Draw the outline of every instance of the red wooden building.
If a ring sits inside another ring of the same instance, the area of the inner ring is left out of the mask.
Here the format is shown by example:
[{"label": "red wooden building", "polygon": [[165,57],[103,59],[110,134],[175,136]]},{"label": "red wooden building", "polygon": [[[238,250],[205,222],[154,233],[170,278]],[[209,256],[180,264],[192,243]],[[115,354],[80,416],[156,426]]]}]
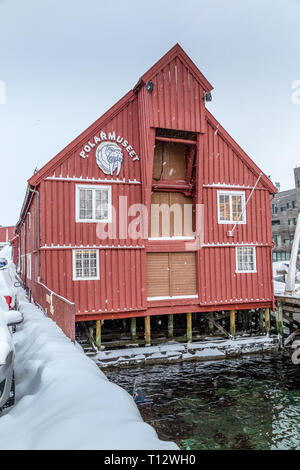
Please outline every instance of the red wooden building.
[{"label": "red wooden building", "polygon": [[274,186],[206,108],[212,87],[179,45],[175,46],[142,76],[134,88],[77,138],[30,178],[27,192],[16,231],[19,238],[19,264],[22,277],[37,302],[50,313],[70,337],[74,337],[74,322],[112,319],[145,317],[148,342],[150,317],[154,315],[237,310],[256,308],[269,308],[273,306],[272,265],[272,240],[270,198],[277,191]]},{"label": "red wooden building", "polygon": [[13,238],[14,236],[14,231],[15,227],[13,226],[0,226],[0,250],[6,245],[8,245]]}]

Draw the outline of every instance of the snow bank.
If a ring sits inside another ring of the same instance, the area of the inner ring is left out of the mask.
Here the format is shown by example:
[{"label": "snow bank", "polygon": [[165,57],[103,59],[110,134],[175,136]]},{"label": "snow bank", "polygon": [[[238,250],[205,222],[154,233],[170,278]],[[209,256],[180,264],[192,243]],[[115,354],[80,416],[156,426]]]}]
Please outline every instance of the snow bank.
[{"label": "snow bank", "polygon": [[16,351],[16,362],[15,367],[17,404],[8,413],[0,418],[0,449],[158,449],[178,449],[175,443],[160,441],[154,429],[149,425],[143,422],[135,402],[125,390],[110,382],[94,363],[86,356],[78,345],[73,345],[51,319],[45,317],[41,311],[27,301],[23,295],[20,309],[25,319],[23,324],[18,329],[14,336]]}]

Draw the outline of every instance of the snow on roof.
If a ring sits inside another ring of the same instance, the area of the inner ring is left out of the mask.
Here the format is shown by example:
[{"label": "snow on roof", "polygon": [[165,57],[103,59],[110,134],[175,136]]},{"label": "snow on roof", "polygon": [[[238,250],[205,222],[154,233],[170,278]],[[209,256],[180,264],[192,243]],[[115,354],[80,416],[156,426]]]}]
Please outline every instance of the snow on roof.
[{"label": "snow on roof", "polygon": [[132,397],[123,389],[109,381],[92,360],[86,356],[79,345],[74,345],[63,333],[52,320],[44,316],[41,310],[29,303],[23,293],[20,309],[25,319],[23,325],[19,326],[14,336],[16,347],[15,375],[16,379],[16,405],[5,415],[0,418],[0,449],[133,449],[178,449],[175,443],[160,441],[154,429],[143,421]]}]

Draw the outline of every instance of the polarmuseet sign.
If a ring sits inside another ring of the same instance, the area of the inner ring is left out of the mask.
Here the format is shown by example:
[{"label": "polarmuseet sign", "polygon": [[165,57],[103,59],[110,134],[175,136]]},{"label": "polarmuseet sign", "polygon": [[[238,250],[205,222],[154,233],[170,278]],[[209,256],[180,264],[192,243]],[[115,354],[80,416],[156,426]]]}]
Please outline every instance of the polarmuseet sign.
[{"label": "polarmuseet sign", "polygon": [[80,153],[80,156],[85,159],[96,146],[96,160],[99,167],[104,173],[113,176],[114,172],[118,176],[120,172],[124,158],[124,149],[133,160],[134,161],[139,160],[139,157],[134,149],[124,137],[117,135],[115,131],[106,133],[107,132],[100,131],[100,133],[89,140]]}]

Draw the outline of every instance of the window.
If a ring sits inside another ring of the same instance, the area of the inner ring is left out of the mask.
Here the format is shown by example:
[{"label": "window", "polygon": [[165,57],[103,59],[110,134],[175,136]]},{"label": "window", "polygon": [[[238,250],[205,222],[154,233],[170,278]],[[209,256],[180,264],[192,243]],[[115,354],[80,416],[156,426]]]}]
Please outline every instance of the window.
[{"label": "window", "polygon": [[272,225],[280,225],[280,220],[273,220],[272,223]]},{"label": "window", "polygon": [[27,254],[27,262],[26,273],[26,277],[31,280],[31,254]]},{"label": "window", "polygon": [[82,250],[73,250],[73,280],[96,280],[100,279],[99,270],[99,250],[88,250],[84,249]]},{"label": "window", "polygon": [[76,185],[76,222],[96,222],[111,223],[111,186],[80,185]]},{"label": "window", "polygon": [[246,223],[245,200],[245,192],[229,191],[224,192],[222,191],[218,191],[218,223],[223,224],[233,223],[244,224]]},{"label": "window", "polygon": [[236,272],[242,273],[255,272],[256,272],[256,252],[254,247],[236,247]]},{"label": "window", "polygon": [[297,207],[296,202],[297,201],[292,201],[292,208],[296,208]]},{"label": "window", "polygon": [[293,226],[297,225],[296,224],[296,218],[290,218],[292,219],[288,219],[288,225]]},{"label": "window", "polygon": [[284,206],[283,206],[280,208],[281,212],[286,211],[286,207]]}]

